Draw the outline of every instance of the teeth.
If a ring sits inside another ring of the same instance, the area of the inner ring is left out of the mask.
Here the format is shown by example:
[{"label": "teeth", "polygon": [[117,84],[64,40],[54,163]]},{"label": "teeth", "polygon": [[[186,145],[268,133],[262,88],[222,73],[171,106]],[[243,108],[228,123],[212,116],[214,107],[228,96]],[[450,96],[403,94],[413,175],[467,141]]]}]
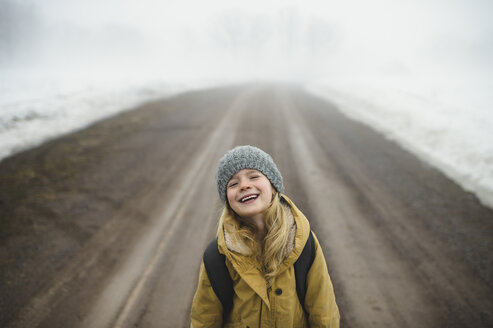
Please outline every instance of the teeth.
[{"label": "teeth", "polygon": [[248,196],[244,198],[243,198],[239,201],[244,202],[245,202],[251,199],[257,198],[257,195],[252,195]]}]

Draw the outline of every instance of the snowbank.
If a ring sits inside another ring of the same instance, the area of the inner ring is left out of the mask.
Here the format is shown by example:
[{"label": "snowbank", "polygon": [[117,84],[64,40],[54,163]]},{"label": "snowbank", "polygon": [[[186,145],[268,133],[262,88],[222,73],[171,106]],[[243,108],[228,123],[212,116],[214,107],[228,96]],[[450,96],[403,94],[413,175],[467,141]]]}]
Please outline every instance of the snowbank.
[{"label": "snowbank", "polygon": [[50,78],[46,73],[28,77],[33,72],[17,72],[9,76],[4,75],[0,85],[0,160],[15,153],[38,145],[48,140],[85,127],[97,121],[126,110],[131,109],[142,103],[168,96],[182,91],[204,87],[205,83],[169,83],[155,80],[151,82],[141,79],[134,80],[113,78],[100,79],[88,78],[87,76],[55,77]]},{"label": "snowbank", "polygon": [[349,117],[367,124],[412,152],[425,161],[436,167],[467,190],[476,194],[485,205],[493,208],[493,101],[491,79],[468,81],[462,80],[458,81],[444,80],[438,82],[386,79],[360,79],[324,80],[310,85],[306,88],[314,94],[323,97],[337,105],[340,111]]}]

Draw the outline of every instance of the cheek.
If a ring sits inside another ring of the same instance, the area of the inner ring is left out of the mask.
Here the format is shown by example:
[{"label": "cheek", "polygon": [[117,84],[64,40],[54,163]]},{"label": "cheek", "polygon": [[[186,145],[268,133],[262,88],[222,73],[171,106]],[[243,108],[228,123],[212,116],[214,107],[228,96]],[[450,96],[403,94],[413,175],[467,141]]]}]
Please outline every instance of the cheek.
[{"label": "cheek", "polygon": [[275,194],[275,190],[272,186],[270,182],[270,181],[267,180],[265,184],[264,184],[262,188],[266,195],[271,195],[271,197]]},{"label": "cheek", "polygon": [[231,201],[233,201],[235,199],[234,194],[234,192],[230,190],[227,190],[226,194],[228,202],[231,203]]}]

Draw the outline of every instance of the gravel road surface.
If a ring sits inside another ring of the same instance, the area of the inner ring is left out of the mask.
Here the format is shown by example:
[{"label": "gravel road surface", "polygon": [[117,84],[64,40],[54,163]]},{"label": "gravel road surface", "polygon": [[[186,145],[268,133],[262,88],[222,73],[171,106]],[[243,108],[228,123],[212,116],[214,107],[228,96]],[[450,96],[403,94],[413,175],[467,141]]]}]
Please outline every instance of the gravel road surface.
[{"label": "gravel road surface", "polygon": [[286,192],[307,216],[324,249],[341,314],[341,327],[493,327],[493,211],[482,206],[475,197],[434,169],[367,127],[344,117],[333,104],[310,95],[295,85],[247,84],[190,92],[144,105],[0,162],[0,327],[187,327],[203,249],[214,236],[221,209],[214,182],[215,167],[220,155],[237,144],[254,144],[272,155],[283,175]]}]

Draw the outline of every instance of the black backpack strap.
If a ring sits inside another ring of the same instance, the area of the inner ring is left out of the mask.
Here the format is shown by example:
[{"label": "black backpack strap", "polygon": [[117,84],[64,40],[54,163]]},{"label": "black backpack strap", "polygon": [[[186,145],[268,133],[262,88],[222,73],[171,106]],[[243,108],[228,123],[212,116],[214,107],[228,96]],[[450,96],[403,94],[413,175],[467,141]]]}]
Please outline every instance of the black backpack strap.
[{"label": "black backpack strap", "polygon": [[[217,238],[210,242],[204,253],[203,258],[204,265],[211,285],[216,295],[220,301],[223,307],[223,319],[225,320],[232,308],[234,292],[232,279],[226,266],[225,256],[219,253],[218,247]],[[306,281],[307,275],[313,263],[315,256],[315,244],[313,234],[310,230],[309,237],[304,247],[302,252],[297,260],[294,264],[296,284],[296,290],[300,303],[305,311],[304,304],[306,293]]]},{"label": "black backpack strap", "polygon": [[216,295],[222,304],[223,308],[223,319],[225,320],[232,308],[234,291],[233,286],[233,282],[227,269],[224,255],[219,253],[217,239],[216,237],[214,240],[210,242],[203,255],[203,260],[208,277],[212,287]]},{"label": "black backpack strap", "polygon": [[310,230],[309,238],[306,243],[302,252],[297,260],[294,264],[296,283],[296,288],[298,297],[301,304],[306,314],[306,310],[304,306],[305,302],[306,291],[307,283],[306,285],[308,271],[311,267],[315,257],[315,244],[313,234]]}]

